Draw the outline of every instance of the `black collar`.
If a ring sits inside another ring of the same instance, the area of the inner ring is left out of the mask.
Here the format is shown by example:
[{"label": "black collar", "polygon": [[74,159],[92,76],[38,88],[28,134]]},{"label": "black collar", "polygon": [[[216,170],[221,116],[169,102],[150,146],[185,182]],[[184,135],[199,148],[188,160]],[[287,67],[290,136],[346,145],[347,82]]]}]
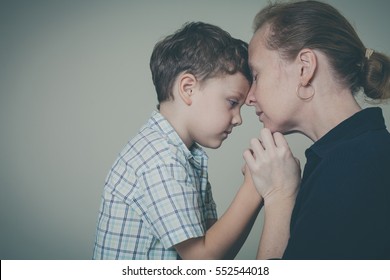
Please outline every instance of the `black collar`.
[{"label": "black collar", "polygon": [[381,108],[377,107],[373,107],[371,108],[363,109],[349,118],[340,123],[317,141],[308,149],[306,151],[307,158],[312,151],[318,156],[322,158],[332,150],[333,148],[346,141],[354,138],[368,131],[373,130],[385,129],[386,128]]}]

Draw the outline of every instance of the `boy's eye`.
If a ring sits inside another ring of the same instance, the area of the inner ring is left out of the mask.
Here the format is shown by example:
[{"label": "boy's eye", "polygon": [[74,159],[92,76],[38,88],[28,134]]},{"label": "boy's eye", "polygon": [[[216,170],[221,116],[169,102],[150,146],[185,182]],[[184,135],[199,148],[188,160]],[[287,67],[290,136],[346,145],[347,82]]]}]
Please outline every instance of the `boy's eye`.
[{"label": "boy's eye", "polygon": [[230,100],[232,99],[228,100],[229,103],[231,107],[234,107],[238,105],[239,104],[238,101],[234,100]]}]

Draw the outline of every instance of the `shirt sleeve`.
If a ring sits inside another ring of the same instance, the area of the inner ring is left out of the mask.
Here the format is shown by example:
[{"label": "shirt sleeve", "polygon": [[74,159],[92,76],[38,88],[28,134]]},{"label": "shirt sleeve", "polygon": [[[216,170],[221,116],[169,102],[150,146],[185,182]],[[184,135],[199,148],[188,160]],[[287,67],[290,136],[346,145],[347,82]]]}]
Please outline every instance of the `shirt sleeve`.
[{"label": "shirt sleeve", "polygon": [[143,193],[134,202],[142,211],[142,215],[146,221],[150,224],[152,233],[161,241],[165,248],[168,248],[183,241],[191,238],[203,236],[205,232],[206,218],[204,215],[204,207],[201,197],[201,193],[194,185],[190,184],[184,167],[172,165],[162,165],[154,166],[144,173],[140,179],[140,183],[142,186]]},{"label": "shirt sleeve", "polygon": [[213,198],[211,186],[209,182],[207,184],[205,199],[206,209],[206,215],[205,215],[207,220],[216,220],[218,217],[216,208],[216,204]]}]

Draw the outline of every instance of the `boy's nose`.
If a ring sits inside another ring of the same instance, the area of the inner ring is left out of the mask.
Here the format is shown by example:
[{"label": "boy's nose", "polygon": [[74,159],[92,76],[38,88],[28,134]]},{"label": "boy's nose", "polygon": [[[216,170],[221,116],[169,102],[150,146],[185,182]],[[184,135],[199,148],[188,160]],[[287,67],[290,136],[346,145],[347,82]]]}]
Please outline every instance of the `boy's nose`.
[{"label": "boy's nose", "polygon": [[242,118],[240,113],[239,113],[235,115],[232,121],[232,123],[234,126],[238,126],[242,124]]}]

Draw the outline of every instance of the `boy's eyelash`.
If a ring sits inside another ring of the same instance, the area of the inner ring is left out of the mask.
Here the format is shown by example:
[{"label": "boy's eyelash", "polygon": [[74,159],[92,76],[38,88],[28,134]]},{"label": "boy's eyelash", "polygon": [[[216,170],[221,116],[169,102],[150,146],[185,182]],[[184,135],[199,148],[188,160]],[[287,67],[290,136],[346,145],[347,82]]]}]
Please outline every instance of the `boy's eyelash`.
[{"label": "boy's eyelash", "polygon": [[228,100],[229,104],[233,107],[239,104],[239,102],[235,100],[230,100],[232,99]]}]

